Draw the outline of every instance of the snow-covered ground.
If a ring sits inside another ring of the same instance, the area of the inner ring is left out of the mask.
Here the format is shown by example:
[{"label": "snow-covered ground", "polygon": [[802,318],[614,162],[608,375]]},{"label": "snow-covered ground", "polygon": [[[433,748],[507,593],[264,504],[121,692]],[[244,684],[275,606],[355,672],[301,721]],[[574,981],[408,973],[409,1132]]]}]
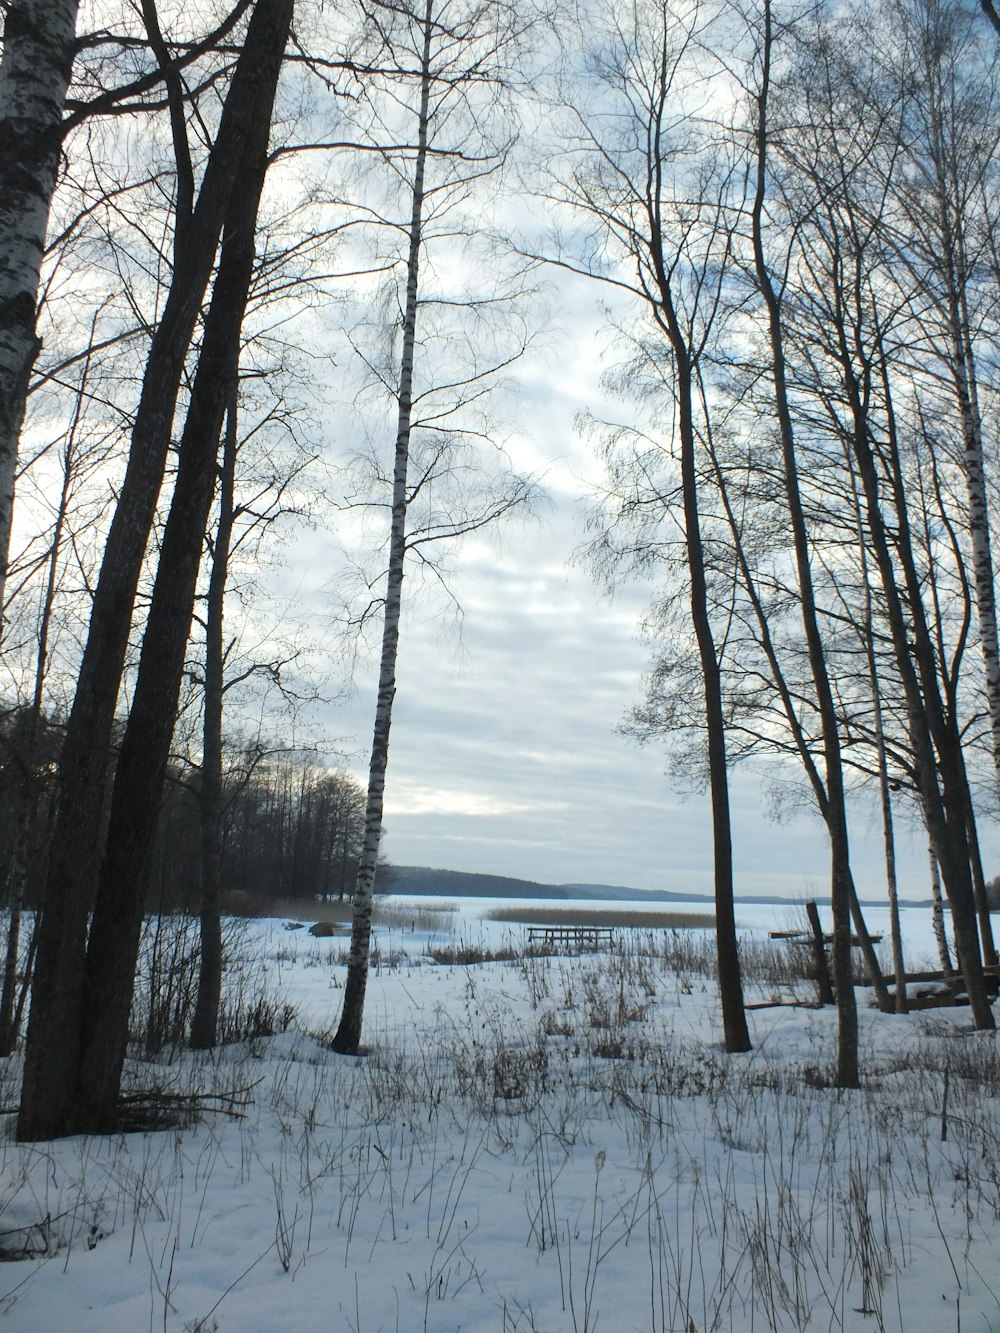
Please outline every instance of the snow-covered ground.
[{"label": "snow-covered ground", "polygon": [[[297,1019],[286,1033],[227,1046],[212,1058],[136,1061],[128,1071],[136,1082],[232,1095],[232,1107],[212,1101],[192,1127],[21,1147],[12,1141],[10,1117],[0,1147],[0,1248],[36,1255],[0,1265],[0,1328],[105,1333],[300,1330],[505,1333],[840,1329],[935,1333],[1000,1331],[1000,1059],[995,1036],[970,1032],[967,1009],[939,1010],[897,1019],[861,1005],[864,1089],[845,1093],[829,1087],[836,1039],[833,1012],[783,1006],[752,1011],[753,1052],[730,1057],[722,1050],[716,990],[686,938],[640,933],[610,954],[439,966],[425,956],[427,938],[519,947],[522,928],[478,921],[484,904],[461,904],[453,915],[400,910],[378,934],[378,965],[369,980],[365,1059],[332,1056],[321,1040],[340,1014],[344,942],[260,921],[241,934],[252,977],[292,1004]],[[788,924],[771,916],[744,922],[758,941],[747,998],[759,1001],[793,998],[764,958],[767,928]],[[929,926],[906,914],[914,964],[933,955]],[[18,1069],[4,1073],[3,1106],[15,1104]]]}]

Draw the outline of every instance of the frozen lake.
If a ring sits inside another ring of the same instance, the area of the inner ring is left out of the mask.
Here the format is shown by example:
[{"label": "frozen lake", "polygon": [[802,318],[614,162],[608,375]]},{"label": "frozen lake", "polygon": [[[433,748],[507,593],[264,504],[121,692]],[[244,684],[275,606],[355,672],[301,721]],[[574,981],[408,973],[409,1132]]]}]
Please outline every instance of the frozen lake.
[{"label": "frozen lake", "polygon": [[[652,902],[646,901],[486,898],[443,895],[439,898],[398,895],[378,900],[385,907],[391,907],[395,923],[376,926],[376,937],[382,948],[402,947],[412,951],[412,945],[429,940],[457,939],[498,948],[507,943],[518,946],[524,941],[524,926],[508,921],[492,921],[489,914],[500,909],[510,912],[523,908],[526,914],[538,909],[571,910],[605,910],[620,915],[656,912],[712,916],[712,905],[703,901]],[[756,938],[766,937],[770,930],[806,928],[804,904],[790,902],[778,904],[736,904],[738,930]],[[901,922],[907,965],[913,969],[938,966],[929,907],[908,907],[901,909]],[[883,935],[884,966],[888,969],[889,911],[886,907],[865,907],[865,918],[872,933]],[[428,927],[428,910],[445,903],[455,910],[441,913],[440,926]],[[824,927],[830,928],[830,908],[819,908]],[[408,911],[414,913],[410,923],[405,922]]]}]

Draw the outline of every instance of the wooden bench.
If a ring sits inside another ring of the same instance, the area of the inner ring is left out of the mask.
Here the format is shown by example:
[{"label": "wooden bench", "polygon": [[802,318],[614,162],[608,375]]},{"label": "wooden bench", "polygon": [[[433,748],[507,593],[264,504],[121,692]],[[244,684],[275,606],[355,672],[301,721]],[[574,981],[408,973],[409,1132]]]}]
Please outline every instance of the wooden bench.
[{"label": "wooden bench", "polygon": [[614,928],[605,926],[580,925],[574,926],[530,925],[526,928],[528,952],[560,952],[577,953],[587,951],[592,952],[611,947],[614,939]]}]

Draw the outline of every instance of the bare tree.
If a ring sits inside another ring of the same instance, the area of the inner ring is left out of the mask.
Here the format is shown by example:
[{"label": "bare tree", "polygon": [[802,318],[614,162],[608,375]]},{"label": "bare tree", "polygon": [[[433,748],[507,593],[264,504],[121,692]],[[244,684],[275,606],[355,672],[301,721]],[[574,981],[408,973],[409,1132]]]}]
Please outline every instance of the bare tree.
[{"label": "bare tree", "polygon": [[760,82],[756,100],[754,156],[755,162],[751,226],[754,277],[765,304],[770,351],[770,370],[781,443],[786,503],[791,527],[798,581],[799,601],[812,678],[822,729],[827,799],[825,814],[831,845],[831,896],[834,928],[833,971],[839,1019],[837,1077],[840,1086],[856,1087],[859,1081],[857,1021],[850,954],[852,890],[845,787],[838,720],[817,609],[809,537],[799,478],[799,462],[789,401],[782,296],[773,279],[771,262],[765,250],[764,229],[770,143],[770,82],[774,43],[770,0],[764,0],[760,56]]},{"label": "bare tree", "polygon": [[[356,1054],[360,1043],[370,946],[372,902],[381,838],[404,575],[408,555],[426,562],[429,545],[489,525],[526,500],[530,488],[512,473],[498,495],[482,494],[461,514],[453,509],[415,524],[423,500],[457,473],[455,451],[464,431],[456,418],[485,393],[509,359],[437,379],[418,365],[418,321],[428,319],[434,307],[470,307],[472,301],[426,284],[427,252],[436,234],[455,242],[470,226],[458,216],[459,206],[503,167],[507,147],[489,142],[489,102],[504,77],[523,28],[515,8],[502,0],[421,0],[396,6],[377,1],[361,10],[382,48],[381,63],[396,71],[386,76],[387,103],[405,113],[401,148],[385,148],[381,156],[394,175],[402,177],[410,216],[393,227],[405,238],[395,336],[400,339],[395,374],[367,357],[367,366],[392,397],[395,408],[395,442],[391,481],[391,513],[384,599],[378,599],[382,620],[379,678],[369,769],[364,845],[355,889],[351,945],[342,1015],[332,1043],[334,1051]],[[493,297],[478,302],[482,313],[507,302]],[[391,127],[375,109],[376,126],[384,135]],[[412,472],[416,446],[422,439],[425,447]],[[470,114],[477,100],[482,104],[478,123]]]},{"label": "bare tree", "polygon": [[194,777],[200,820],[200,902],[201,944],[198,995],[192,1022],[191,1045],[198,1050],[215,1045],[222,984],[222,927],[221,916],[226,810],[235,793],[226,791],[224,704],[229,692],[262,677],[290,702],[288,689],[282,690],[282,672],[289,662],[276,656],[264,661],[253,658],[238,665],[233,664],[235,637],[226,642],[226,595],[233,561],[252,545],[251,559],[261,555],[263,538],[280,519],[298,511],[288,495],[309,460],[304,456],[276,459],[273,439],[265,447],[268,467],[275,475],[240,477],[240,463],[258,432],[266,432],[273,416],[278,417],[288,404],[275,405],[249,426],[243,436],[239,385],[230,387],[218,474],[216,518],[205,543],[209,564],[203,616],[196,616],[204,633],[203,661],[186,671],[199,688],[201,697],[201,754]]},{"label": "bare tree", "polygon": [[[883,155],[889,204],[881,224],[883,243],[892,260],[892,277],[910,311],[908,357],[897,353],[897,361],[908,370],[919,398],[921,419],[935,436],[933,447],[940,469],[957,465],[964,479],[966,528],[995,771],[1000,775],[1000,653],[998,646],[981,379],[996,328],[997,301],[992,263],[997,174],[1000,167],[1000,102],[992,43],[971,11],[961,4],[897,0],[888,25],[877,28],[871,54],[881,78],[866,83],[867,116],[885,121],[879,104],[894,100],[898,108],[893,118],[894,151]],[[845,52],[843,76],[860,82],[851,66],[857,54]]]},{"label": "bare tree", "polygon": [[221,887],[223,847],[223,780],[224,604],[236,503],[234,499],[238,425],[238,389],[235,383],[230,387],[219,479],[219,515],[212,544],[206,612],[202,752],[199,788],[199,805],[201,820],[201,950],[197,1001],[192,1021],[191,1044],[196,1050],[215,1046],[222,985]]},{"label": "bare tree", "polygon": [[[708,155],[697,155],[695,121],[682,106],[681,91],[688,65],[693,70],[704,34],[702,8],[680,17],[664,0],[640,1],[605,23],[582,22],[582,57],[592,73],[593,105],[573,90],[562,95],[571,148],[566,174],[551,187],[557,199],[566,202],[594,237],[554,257],[556,262],[636,296],[655,336],[637,338],[635,362],[640,379],[666,390],[672,418],[664,433],[675,434],[681,484],[676,498],[648,486],[654,521],[680,523],[687,565],[689,606],[700,668],[713,824],[713,850],[720,994],[727,1050],[749,1050],[734,914],[733,859],[722,657],[712,622],[698,455],[706,424],[698,425],[699,379],[703,354],[714,335],[730,247],[720,184]],[[643,465],[636,459],[636,479],[643,477]]]},{"label": "bare tree", "polygon": [[[811,391],[819,395],[833,431],[848,446],[863,498],[865,522],[898,678],[902,687],[915,782],[951,904],[961,968],[977,1025],[993,1027],[992,1015],[984,999],[971,870],[968,781],[964,761],[957,681],[966,634],[968,601],[963,593],[953,654],[941,638],[942,614],[934,595],[937,582],[920,563],[922,512],[913,508],[901,426],[901,404],[908,404],[907,386],[898,380],[900,327],[905,308],[892,296],[883,234],[889,220],[888,176],[876,167],[895,156],[898,106],[882,107],[880,120],[863,116],[864,134],[848,133],[842,121],[859,89],[859,79],[845,78],[829,42],[817,41],[800,76],[809,93],[811,138],[786,137],[783,150],[791,191],[803,187],[797,278],[796,328],[806,331],[802,352]],[[953,564],[960,566],[954,532],[944,524]]]},{"label": "bare tree", "polygon": [[[41,345],[36,329],[36,308],[50,212],[64,137],[89,117],[134,112],[160,87],[168,73],[175,80],[181,71],[228,35],[252,0],[239,0],[209,35],[177,44],[164,60],[121,84],[108,86],[94,70],[75,91],[71,86],[74,63],[81,52],[117,45],[134,53],[140,44],[134,37],[106,29],[97,34],[76,34],[79,0],[10,0],[4,7],[3,55],[0,59],[0,604],[4,599],[20,435],[31,374]],[[155,0],[143,0],[143,13],[155,27]]]}]

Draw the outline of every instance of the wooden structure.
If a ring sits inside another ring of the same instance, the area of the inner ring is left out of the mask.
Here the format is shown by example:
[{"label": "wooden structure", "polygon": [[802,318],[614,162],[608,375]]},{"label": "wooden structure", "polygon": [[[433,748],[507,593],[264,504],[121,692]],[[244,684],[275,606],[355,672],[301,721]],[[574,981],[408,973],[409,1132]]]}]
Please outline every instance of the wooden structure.
[{"label": "wooden structure", "polygon": [[[969,1001],[963,976],[956,972],[931,971],[927,972],[906,973],[906,1007],[911,1010],[968,1005]],[[987,1002],[993,1004],[1000,992],[1000,966],[983,966],[983,979]]]},{"label": "wooden structure", "polygon": [[[965,1005],[969,1003],[964,980],[960,972],[926,971],[905,974],[906,1008],[910,1010]],[[816,904],[811,901],[805,904],[810,930],[778,930],[769,932],[770,938],[810,948],[813,955],[820,1005],[834,1004],[834,994],[825,947],[833,942],[833,936],[822,931]],[[983,977],[988,1003],[995,1001],[1000,991],[1000,966],[983,966]],[[885,978],[891,996],[894,979],[889,975]],[[881,942],[882,935],[870,935],[872,943]],[[860,942],[853,934],[850,942],[857,947]],[[870,980],[859,984],[870,985]]]},{"label": "wooden structure", "polygon": [[592,952],[611,947],[614,939],[614,928],[607,926],[585,925],[528,925],[527,930],[527,944],[529,952],[569,953]]},{"label": "wooden structure", "polygon": [[[791,943],[810,947],[813,955],[818,992],[818,1001],[821,1006],[832,1005],[835,1001],[834,990],[826,953],[826,945],[833,943],[834,935],[823,932],[816,903],[810,900],[806,902],[805,908],[809,924],[809,931],[800,930],[770,931],[770,938],[786,940]],[[858,948],[862,942],[857,935],[851,935],[851,945]],[[881,942],[882,935],[870,935],[869,939],[872,944]]]}]

